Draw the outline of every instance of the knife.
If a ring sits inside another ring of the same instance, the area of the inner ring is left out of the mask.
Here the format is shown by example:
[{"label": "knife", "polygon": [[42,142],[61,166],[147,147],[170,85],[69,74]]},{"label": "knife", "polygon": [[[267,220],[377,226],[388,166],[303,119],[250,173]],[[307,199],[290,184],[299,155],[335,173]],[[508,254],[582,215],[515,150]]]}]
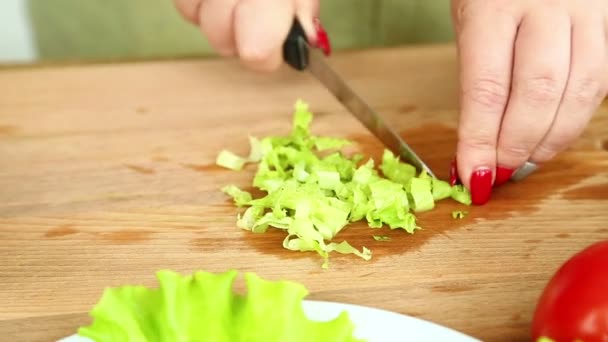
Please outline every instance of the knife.
[{"label": "knife", "polygon": [[296,18],[283,47],[283,58],[287,64],[299,71],[307,70],[333,94],[336,99],[390,150],[415,167],[418,172],[426,171],[429,176],[436,178],[433,172],[423,161],[387,123],[381,116],[377,113],[359,96],[349,87],[346,83],[330,66],[326,61],[326,57],[319,49],[311,48],[301,25]]}]

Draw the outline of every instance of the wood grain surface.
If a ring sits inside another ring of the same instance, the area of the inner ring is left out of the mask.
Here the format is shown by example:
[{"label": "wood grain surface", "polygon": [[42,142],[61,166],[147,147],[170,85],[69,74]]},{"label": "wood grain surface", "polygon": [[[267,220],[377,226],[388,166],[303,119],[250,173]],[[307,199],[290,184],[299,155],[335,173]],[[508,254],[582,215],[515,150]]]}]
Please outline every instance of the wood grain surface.
[{"label": "wood grain surface", "polygon": [[[246,72],[234,62],[209,60],[8,69],[0,70],[0,336],[11,341],[50,341],[74,333],[78,326],[89,323],[87,313],[106,287],[127,284],[156,285],[155,272],[163,268],[188,273],[198,270],[221,271],[232,269],[255,272],[269,279],[287,279],[304,283],[314,299],[353,303],[391,310],[439,323],[487,341],[526,341],[536,297],[552,273],[569,257],[591,243],[608,237],[608,107],[604,105],[577,144],[524,181],[497,188],[489,205],[468,208],[470,215],[463,220],[452,220],[450,212],[463,207],[446,200],[433,211],[419,216],[422,229],[413,235],[352,225],[343,234],[353,245],[369,247],[375,254],[370,262],[350,256],[332,256],[329,270],[323,270],[316,254],[288,252],[281,247],[282,233],[253,234],[235,228],[237,210],[219,188],[226,184],[249,185],[254,171],[232,172],[212,166],[221,148],[247,153],[247,135],[265,136],[287,133],[293,104],[299,97],[310,103],[315,114],[314,133],[352,138],[362,151],[377,158],[383,147],[311,77],[287,69],[269,76]],[[385,115],[440,176],[446,177],[456,142],[457,107],[456,59],[452,45],[337,54],[331,62],[375,108]],[[392,242],[375,242],[373,235],[391,235]]]}]

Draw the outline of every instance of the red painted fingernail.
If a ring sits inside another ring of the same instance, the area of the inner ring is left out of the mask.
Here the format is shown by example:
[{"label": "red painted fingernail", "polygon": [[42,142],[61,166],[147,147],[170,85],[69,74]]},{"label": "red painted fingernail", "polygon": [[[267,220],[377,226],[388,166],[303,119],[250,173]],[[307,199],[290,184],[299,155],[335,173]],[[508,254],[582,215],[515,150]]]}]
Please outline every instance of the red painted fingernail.
[{"label": "red painted fingernail", "polygon": [[476,205],[482,205],[488,202],[490,198],[492,189],[492,171],[489,169],[483,168],[485,169],[479,169],[472,174],[470,182],[471,191],[472,203]]},{"label": "red painted fingernail", "polygon": [[324,28],[323,28],[321,23],[319,19],[315,17],[314,22],[315,28],[317,33],[316,40],[316,44],[315,42],[316,47],[321,49],[327,57],[331,54],[331,46],[328,35]]},{"label": "red painted fingernail", "polygon": [[494,184],[495,187],[503,184],[509,181],[511,177],[515,170],[503,167],[498,166],[496,170],[496,176]]},{"label": "red painted fingernail", "polygon": [[451,163],[449,177],[449,181],[451,186],[453,186],[460,183],[460,178],[459,180],[457,165],[457,161],[456,156],[452,161]]}]

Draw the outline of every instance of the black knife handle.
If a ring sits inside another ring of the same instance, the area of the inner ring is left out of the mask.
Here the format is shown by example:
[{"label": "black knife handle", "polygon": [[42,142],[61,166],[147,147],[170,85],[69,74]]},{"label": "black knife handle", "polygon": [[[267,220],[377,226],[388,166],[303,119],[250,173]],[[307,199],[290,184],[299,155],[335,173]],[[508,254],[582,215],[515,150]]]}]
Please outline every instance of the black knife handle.
[{"label": "black knife handle", "polygon": [[298,20],[295,19],[286,40],[283,45],[283,58],[286,63],[295,69],[300,71],[305,70],[308,65],[308,48],[299,41],[303,40],[308,42],[305,32]]}]

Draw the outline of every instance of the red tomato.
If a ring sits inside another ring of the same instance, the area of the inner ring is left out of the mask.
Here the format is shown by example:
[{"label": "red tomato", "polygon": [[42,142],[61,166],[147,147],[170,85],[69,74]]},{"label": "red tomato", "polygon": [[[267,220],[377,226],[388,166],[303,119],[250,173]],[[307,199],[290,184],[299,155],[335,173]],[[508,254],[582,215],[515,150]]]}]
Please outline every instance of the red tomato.
[{"label": "red tomato", "polygon": [[587,342],[608,342],[608,241],[603,241],[589,246],[572,257],[562,265],[546,286],[537,304],[532,323],[532,337],[535,342],[540,337],[547,337],[556,342],[573,342],[577,340]]}]

